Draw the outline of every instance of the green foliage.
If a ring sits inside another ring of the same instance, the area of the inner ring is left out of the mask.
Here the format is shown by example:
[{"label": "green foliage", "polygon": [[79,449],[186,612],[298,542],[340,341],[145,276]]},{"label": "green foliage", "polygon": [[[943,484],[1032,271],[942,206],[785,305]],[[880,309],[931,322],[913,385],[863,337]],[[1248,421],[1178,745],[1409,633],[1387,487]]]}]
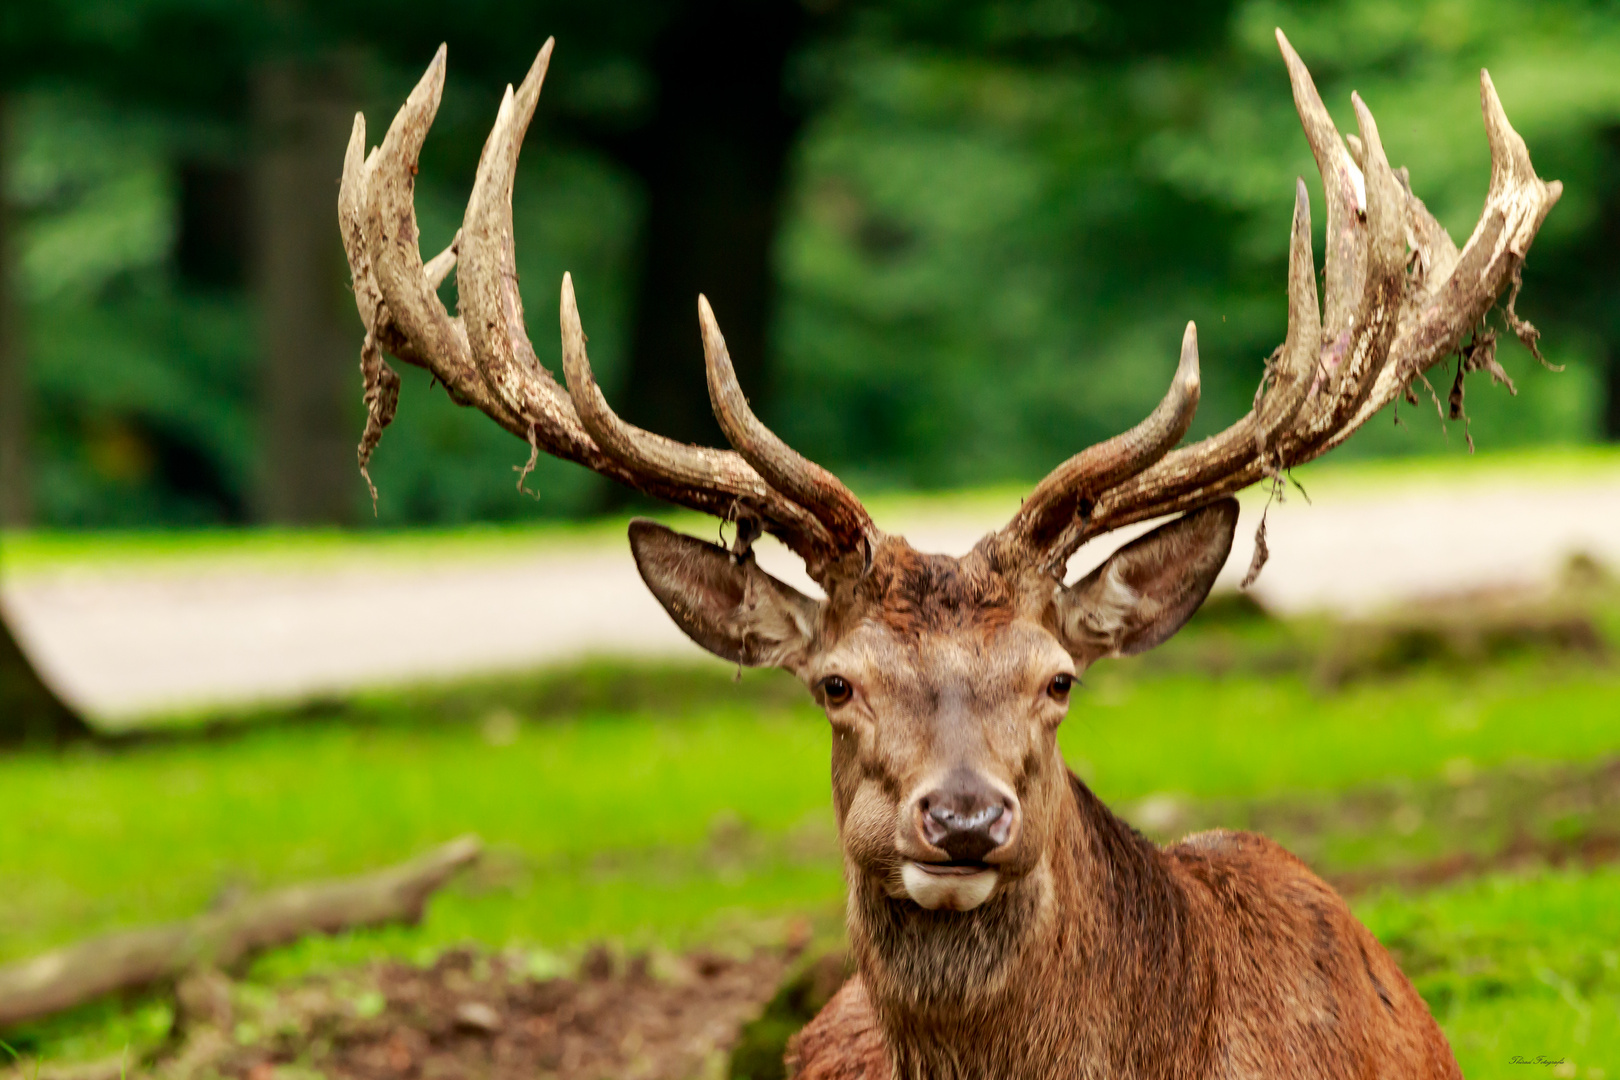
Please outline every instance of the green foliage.
[{"label": "green foliage", "polygon": [[[184,151],[227,138],[217,128],[114,105],[81,91],[46,88],[21,94],[14,105],[17,159],[7,184],[20,213],[19,260],[36,412],[39,518],[60,526],[204,525],[250,518],[258,471],[258,327],[249,298],[238,292],[186,288],[172,266],[177,197],[174,159]],[[516,471],[529,450],[489,423],[454,406],[423,372],[406,369],[401,405],[409,420],[390,431],[374,461],[373,474],[385,494],[378,507],[382,525],[579,515],[598,502],[599,480],[576,467],[545,458],[527,484],[540,503],[517,497]],[[636,224],[636,192],[597,156],[549,145],[532,149],[518,186],[519,270],[533,281],[558,282],[565,267],[582,276],[581,303],[593,323],[592,356],[609,386],[621,367],[628,279],[624,269]],[[425,181],[416,199],[426,246],[446,244],[459,223],[466,185]],[[452,136],[457,114],[472,112],[470,101],[447,102]],[[363,418],[356,378],[352,415],[357,435]],[[541,355],[551,361],[559,346],[540,337]],[[357,475],[354,498],[359,506],[365,494]]]},{"label": "green foliage", "polygon": [[[832,91],[802,144],[794,205],[779,260],[787,293],[777,334],[785,383],[775,419],[796,443],[877,484],[938,486],[1039,474],[1078,447],[1111,434],[1151,408],[1173,368],[1182,324],[1198,321],[1206,394],[1194,435],[1219,429],[1248,408],[1265,357],[1284,334],[1286,253],[1293,177],[1306,176],[1316,199],[1317,253],[1322,254],[1320,187],[1271,30],[1285,27],[1346,131],[1355,131],[1348,92],[1357,87],[1376,112],[1392,161],[1410,165],[1413,184],[1461,243],[1472,229],[1490,172],[1479,108],[1478,67],[1487,64],[1543,175],[1565,179],[1566,195],[1534,248],[1520,312],[1541,320],[1554,359],[1570,369],[1553,379],[1512,346],[1503,351],[1521,394],[1478,388],[1469,401],[1476,437],[1492,446],[1591,439],[1600,424],[1604,344],[1572,289],[1610,290],[1606,276],[1570,272],[1613,187],[1601,174],[1605,133],[1620,116],[1620,85],[1611,62],[1620,26],[1609,11],[1583,4],[1341,2],[1290,7],[1251,1],[1233,11],[1229,44],[1212,52],[1108,59],[961,53],[852,40],[820,58]],[[1448,444],[1427,403],[1404,414],[1405,428],[1379,422],[1354,441],[1349,454],[1435,452]]]},{"label": "green foliage", "polygon": [[237,296],[189,295],[178,290],[166,270],[173,238],[174,193],[165,149],[183,135],[145,114],[117,107],[83,93],[48,88],[14,102],[15,166],[7,179],[10,198],[20,211],[18,250],[30,371],[36,395],[38,493],[42,518],[68,525],[161,522],[187,524],[242,518],[253,469],[253,322],[247,301]]},{"label": "green foliage", "polygon": [[[1537,321],[1562,376],[1541,372],[1510,343],[1503,351],[1520,396],[1480,385],[1468,402],[1482,446],[1590,441],[1600,430],[1605,365],[1620,333],[1607,240],[1620,189],[1619,19],[1606,7],[1568,0],[1341,0],[1325,4],[933,3],[875,0],[814,24],[789,68],[788,89],[809,115],[795,155],[776,258],[779,281],[769,418],[796,444],[871,490],[1032,479],[1083,444],[1110,435],[1149,410],[1173,367],[1181,324],[1199,322],[1206,395],[1195,435],[1219,429],[1247,408],[1265,356],[1281,337],[1290,185],[1297,174],[1319,189],[1270,31],[1281,24],[1311,65],[1332,111],[1351,130],[1348,90],[1358,87],[1376,113],[1392,160],[1410,166],[1414,187],[1460,241],[1471,229],[1489,173],[1478,109],[1477,69],[1487,65],[1541,172],[1567,186],[1531,256],[1520,311]],[[604,154],[656,101],[648,59],[677,9],[649,6],[608,16],[575,5],[487,3],[449,23],[435,5],[396,4],[384,20],[367,3],[220,6],[203,0],[146,0],[134,5],[54,4],[0,29],[0,48],[23,57],[16,123],[21,155],[6,183],[23,211],[22,257],[39,413],[42,520],[54,524],[194,523],[250,516],[257,465],[257,343],[245,295],[190,296],[172,273],[177,160],[192,154],[245,162],[253,141],[242,121],[249,53],[361,41],[368,120],[379,131],[439,38],[451,39],[451,78],[417,189],[425,246],[435,249],[452,235],[502,83],[517,76],[548,31],[562,43],[515,193],[520,268],[540,359],[556,368],[552,312],[562,269],[574,271],[596,362],[611,398],[622,400],[645,189]],[[532,483],[539,505],[517,498],[512,470],[526,449],[407,373],[400,417],[376,458],[384,524],[579,515],[600,501],[602,484],[573,468],[544,462]],[[1343,454],[1427,453],[1461,446],[1423,405],[1372,425]],[[172,71],[159,71],[170,50],[200,39],[222,43]]]}]

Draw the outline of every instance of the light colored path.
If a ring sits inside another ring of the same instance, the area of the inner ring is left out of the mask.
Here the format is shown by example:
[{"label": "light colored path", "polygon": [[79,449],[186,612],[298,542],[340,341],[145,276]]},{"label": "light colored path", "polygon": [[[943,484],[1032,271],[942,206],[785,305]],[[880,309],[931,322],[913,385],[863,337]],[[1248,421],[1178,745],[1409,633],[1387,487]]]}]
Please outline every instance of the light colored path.
[{"label": "light colored path", "polygon": [[[49,678],[90,714],[113,724],[163,710],[311,695],[400,680],[428,680],[570,660],[589,655],[699,657],[641,586],[622,538],[439,561],[327,559],[314,569],[212,562],[121,570],[38,571],[7,583],[3,599],[13,623]],[[1389,489],[1364,482],[1314,488],[1310,505],[1296,495],[1270,511],[1271,559],[1255,589],[1261,600],[1279,610],[1362,611],[1439,593],[1497,584],[1548,581],[1572,552],[1585,552],[1620,567],[1620,470],[1560,480],[1501,478]],[[882,521],[924,550],[964,553],[983,532],[1003,522],[1010,506],[954,516]],[[1261,498],[1248,501],[1222,585],[1234,588],[1248,565]],[[774,547],[761,552],[762,564],[804,588],[811,588],[791,556]],[[1088,548],[1073,565],[1079,573],[1107,553]]]}]

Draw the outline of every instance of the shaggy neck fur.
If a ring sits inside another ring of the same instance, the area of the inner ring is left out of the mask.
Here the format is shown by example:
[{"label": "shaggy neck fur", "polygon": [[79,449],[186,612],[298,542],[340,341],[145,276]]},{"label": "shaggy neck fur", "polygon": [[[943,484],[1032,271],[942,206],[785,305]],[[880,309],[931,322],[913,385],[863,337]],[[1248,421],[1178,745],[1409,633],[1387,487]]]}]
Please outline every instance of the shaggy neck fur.
[{"label": "shaggy neck fur", "polygon": [[1200,1075],[1212,1049],[1208,1007],[1212,960],[1197,944],[1188,897],[1159,850],[1113,814],[1072,774],[1066,806],[1041,871],[1024,877],[980,908],[964,913],[928,912],[866,884],[851,890],[850,927],[856,954],[899,1078],[1076,1077],[1159,1074],[1165,1062],[1176,1062],[1169,1075]]}]

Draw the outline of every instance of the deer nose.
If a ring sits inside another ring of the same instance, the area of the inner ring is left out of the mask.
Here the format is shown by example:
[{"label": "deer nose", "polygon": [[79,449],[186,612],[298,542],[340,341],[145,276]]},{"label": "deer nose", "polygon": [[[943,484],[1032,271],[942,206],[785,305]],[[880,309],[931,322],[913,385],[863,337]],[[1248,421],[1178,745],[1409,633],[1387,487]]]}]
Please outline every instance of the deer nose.
[{"label": "deer nose", "polygon": [[939,786],[920,797],[917,803],[917,818],[923,838],[931,845],[946,852],[952,861],[978,862],[1008,841],[1016,815],[1017,801],[976,773],[964,769],[955,771]]}]

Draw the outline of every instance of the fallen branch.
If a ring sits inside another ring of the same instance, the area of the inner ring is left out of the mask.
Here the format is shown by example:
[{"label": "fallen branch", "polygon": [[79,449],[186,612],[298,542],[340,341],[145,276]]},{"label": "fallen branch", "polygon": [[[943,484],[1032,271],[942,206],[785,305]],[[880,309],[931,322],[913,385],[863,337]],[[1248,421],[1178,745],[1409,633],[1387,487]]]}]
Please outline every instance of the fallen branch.
[{"label": "fallen branch", "polygon": [[183,922],[106,935],[0,968],[0,1028],[57,1012],[114,991],[171,980],[196,967],[231,968],[257,952],[315,933],[332,933],[358,927],[419,920],[428,897],[481,853],[481,841],[468,835],[408,862],[383,871],[340,880],[296,886],[249,898]]}]

